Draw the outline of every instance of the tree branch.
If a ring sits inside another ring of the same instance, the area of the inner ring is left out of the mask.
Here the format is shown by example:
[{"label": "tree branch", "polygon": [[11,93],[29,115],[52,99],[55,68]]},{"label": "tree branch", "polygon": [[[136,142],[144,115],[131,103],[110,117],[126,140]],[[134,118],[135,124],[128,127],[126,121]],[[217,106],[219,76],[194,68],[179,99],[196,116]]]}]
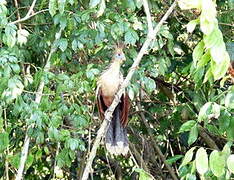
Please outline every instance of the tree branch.
[{"label": "tree branch", "polygon": [[[175,0],[173,4],[171,6],[153,31],[151,34],[148,30],[148,34],[147,37],[142,47],[130,69],[127,76],[126,77],[115,97],[111,105],[105,113],[105,117],[104,120],[99,129],[91,151],[87,160],[87,162],[83,175],[82,180],[87,180],[90,172],[92,171],[92,164],[94,157],[95,159],[97,149],[99,146],[102,138],[106,132],[110,122],[112,115],[113,112],[115,108],[118,104],[120,100],[120,98],[123,93],[125,89],[129,84],[132,77],[134,73],[138,67],[141,60],[143,56],[147,51],[149,46],[153,39],[155,39],[156,35],[160,29],[160,28],[165,21],[169,16],[173,10],[176,6],[176,0]],[[144,10],[149,12],[149,9]]]},{"label": "tree branch", "polygon": [[[24,167],[25,165],[28,154],[29,147],[30,141],[30,137],[28,135],[28,131],[29,129],[34,127],[34,124],[32,124],[28,126],[25,137],[24,143],[21,154],[20,160],[20,164],[17,172],[16,179],[17,180],[21,180],[23,176]],[[44,87],[44,76],[43,76],[40,82],[35,99],[35,101],[38,105],[39,104],[41,100]],[[52,55],[57,49],[57,47],[53,44],[52,46],[46,62],[46,64],[44,68],[44,72],[48,72],[50,68],[50,60]],[[60,38],[62,30],[60,28],[60,31],[56,34],[55,38],[56,37],[54,42]]]},{"label": "tree branch", "polygon": [[152,33],[153,31],[152,19],[150,13],[150,9],[149,9],[147,0],[143,0],[143,4],[146,15],[148,27],[148,33]]},{"label": "tree branch", "polygon": [[220,150],[213,139],[208,135],[204,128],[200,126],[199,129],[199,134],[208,146],[213,149],[220,151]]},{"label": "tree branch", "polygon": [[15,24],[25,21],[38,14],[44,12],[48,11],[48,9],[41,10],[35,13],[33,13],[33,9],[35,6],[37,0],[34,0],[29,9],[29,10],[25,16],[25,17],[19,19],[15,21],[8,23],[11,24]]}]

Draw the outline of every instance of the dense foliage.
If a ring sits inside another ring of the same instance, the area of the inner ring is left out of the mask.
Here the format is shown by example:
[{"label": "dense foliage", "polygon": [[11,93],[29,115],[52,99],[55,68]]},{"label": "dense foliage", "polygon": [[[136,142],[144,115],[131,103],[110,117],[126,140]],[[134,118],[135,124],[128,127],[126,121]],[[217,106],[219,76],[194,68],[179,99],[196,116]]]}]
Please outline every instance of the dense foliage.
[{"label": "dense foliage", "polygon": [[[141,0],[33,0],[0,0],[0,179],[10,179],[14,178],[19,167],[22,149],[26,136],[30,137],[29,149],[24,174],[24,179],[80,179],[88,153],[100,124],[95,102],[95,91],[97,78],[101,72],[110,61],[113,47],[117,42],[123,41],[126,45],[125,52],[127,60],[122,68],[125,76],[145,40],[148,32],[145,12]],[[234,153],[233,149],[234,131],[234,81],[232,76],[227,73],[231,61],[234,61],[234,1],[213,0],[180,0],[173,13],[163,25],[135,73],[130,85],[127,90],[131,99],[131,112],[129,118],[128,130],[131,153],[126,157],[113,157],[107,154],[103,146],[99,148],[93,165],[93,171],[91,175],[94,179],[139,179],[169,179],[173,173],[180,179],[230,179],[234,177]],[[155,0],[148,0],[154,27],[158,23],[173,1]],[[35,8],[30,9],[35,1]],[[172,167],[170,172],[167,166]]]}]

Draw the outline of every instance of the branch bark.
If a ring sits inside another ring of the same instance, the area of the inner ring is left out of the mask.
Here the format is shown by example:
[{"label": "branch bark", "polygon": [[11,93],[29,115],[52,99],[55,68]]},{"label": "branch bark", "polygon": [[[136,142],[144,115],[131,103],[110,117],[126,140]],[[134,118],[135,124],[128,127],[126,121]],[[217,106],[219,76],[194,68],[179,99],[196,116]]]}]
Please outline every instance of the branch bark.
[{"label": "branch bark", "polygon": [[[21,154],[20,160],[20,164],[17,172],[16,179],[17,180],[21,180],[23,176],[23,173],[26,161],[28,154],[29,147],[30,141],[30,137],[28,135],[28,131],[29,129],[34,127],[34,124],[32,124],[28,126],[25,137],[24,143]],[[44,77],[42,77],[36,94],[35,101],[38,105],[39,104],[41,100],[44,87]],[[52,55],[57,49],[57,47],[53,44],[52,46],[46,62],[46,64],[44,68],[44,72],[48,72],[50,68],[50,60]],[[60,30],[56,36],[55,40],[54,42],[60,38],[62,30],[60,28]]]},{"label": "branch bark", "polygon": [[208,146],[213,149],[220,151],[220,150],[213,139],[209,136],[203,127],[199,127],[199,134]]},{"label": "branch bark", "polygon": [[[110,122],[112,115],[113,112],[115,108],[118,104],[120,100],[120,98],[123,93],[125,89],[129,84],[132,77],[134,73],[138,67],[141,60],[143,56],[147,51],[150,44],[155,38],[162,25],[172,12],[176,6],[176,4],[177,0],[174,1],[174,2],[160,21],[152,32],[148,31],[148,34],[146,39],[136,58],[129,71],[128,74],[125,79],[115,97],[111,105],[105,113],[105,117],[103,122],[100,127],[100,128],[97,133],[97,135],[87,161],[87,162],[82,178],[82,180],[87,180],[90,172],[92,171],[92,164],[94,157],[95,159],[97,149],[99,146],[102,138],[106,132]],[[145,10],[145,12],[149,12],[149,9],[147,9],[147,6],[144,6]]]},{"label": "branch bark", "polygon": [[15,24],[25,21],[38,14],[44,12],[48,11],[48,9],[46,9],[39,11],[35,13],[33,13],[33,10],[35,6],[37,0],[34,0],[31,5],[29,9],[29,10],[25,16],[25,17],[19,19],[15,21],[8,23],[11,24]]}]

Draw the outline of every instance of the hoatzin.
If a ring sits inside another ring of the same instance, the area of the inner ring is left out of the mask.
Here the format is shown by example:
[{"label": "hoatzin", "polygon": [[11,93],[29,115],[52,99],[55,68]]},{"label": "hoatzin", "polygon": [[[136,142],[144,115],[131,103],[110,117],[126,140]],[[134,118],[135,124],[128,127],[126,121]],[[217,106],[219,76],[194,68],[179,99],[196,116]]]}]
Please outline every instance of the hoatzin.
[{"label": "hoatzin", "polygon": [[[102,120],[104,119],[104,113],[112,103],[114,97],[120,86],[123,81],[123,76],[120,71],[120,67],[124,60],[125,62],[125,56],[123,50],[123,44],[116,45],[114,53],[110,64],[107,68],[101,75],[98,81],[97,86],[97,99],[98,105],[99,115]],[[107,151],[114,155],[127,154],[129,148],[128,145],[128,141],[126,129],[126,126],[128,122],[128,114],[130,105],[128,96],[126,92],[125,92],[120,99],[120,101],[113,113],[113,115],[105,137],[105,142]]]}]

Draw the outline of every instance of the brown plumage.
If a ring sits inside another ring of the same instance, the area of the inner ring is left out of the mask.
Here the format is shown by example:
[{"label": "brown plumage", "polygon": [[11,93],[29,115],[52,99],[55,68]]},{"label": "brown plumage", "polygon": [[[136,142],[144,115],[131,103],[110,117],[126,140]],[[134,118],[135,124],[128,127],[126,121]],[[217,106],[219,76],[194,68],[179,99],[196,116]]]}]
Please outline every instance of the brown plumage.
[{"label": "brown plumage", "polygon": [[[124,60],[125,60],[125,56],[123,52],[123,46],[124,45],[120,44],[115,47],[115,50],[110,64],[106,70],[102,73],[98,81],[97,86],[98,84],[97,91],[97,101],[100,119],[101,118],[103,121],[105,112],[112,103],[114,97],[120,86],[123,81],[123,77],[120,71],[120,67]],[[118,155],[121,154],[126,154],[128,151],[128,142],[126,129],[125,129],[128,122],[129,102],[129,98],[126,92],[121,97],[120,102],[114,110],[112,119],[109,127],[107,131],[105,141],[107,150],[112,154]]]}]

